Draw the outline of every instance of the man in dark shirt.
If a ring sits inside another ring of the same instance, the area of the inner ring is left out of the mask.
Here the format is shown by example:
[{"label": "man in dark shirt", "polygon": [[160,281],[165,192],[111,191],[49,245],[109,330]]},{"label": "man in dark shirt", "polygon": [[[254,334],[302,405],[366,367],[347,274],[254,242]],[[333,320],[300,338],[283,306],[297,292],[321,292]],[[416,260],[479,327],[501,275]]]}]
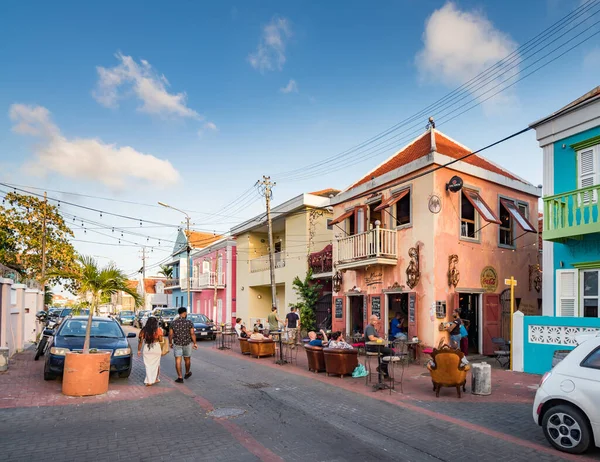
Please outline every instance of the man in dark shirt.
[{"label": "man in dark shirt", "polygon": [[183,383],[181,360],[182,356],[184,358],[186,373],[185,380],[192,376],[191,367],[191,352],[193,343],[193,349],[197,350],[195,331],[193,322],[187,319],[187,310],[184,306],[178,309],[179,317],[171,323],[169,331],[169,341],[171,349],[173,349],[175,358],[176,369],[178,376],[176,383]]},{"label": "man in dark shirt", "polygon": [[[380,339],[383,343],[383,338],[380,337],[376,329],[375,325],[379,319],[375,314],[370,317],[370,323],[365,329],[365,345],[368,342],[376,342]],[[390,348],[383,346],[366,345],[366,352],[379,352],[383,357],[388,356],[394,356],[394,350]],[[386,378],[389,376],[388,371],[388,362],[381,362],[381,370],[378,369],[378,372],[381,372]]]},{"label": "man in dark shirt", "polygon": [[291,348],[295,348],[296,338],[297,334],[297,330],[300,326],[300,319],[296,311],[296,309],[293,305],[291,308],[291,312],[286,315],[285,324],[288,331],[288,341],[292,344]]}]

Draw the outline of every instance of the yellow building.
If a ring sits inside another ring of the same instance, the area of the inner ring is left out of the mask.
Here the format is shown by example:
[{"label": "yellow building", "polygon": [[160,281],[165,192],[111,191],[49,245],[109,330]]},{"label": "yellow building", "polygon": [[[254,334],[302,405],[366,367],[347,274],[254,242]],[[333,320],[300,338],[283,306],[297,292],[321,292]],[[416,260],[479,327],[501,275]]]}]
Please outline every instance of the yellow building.
[{"label": "yellow building", "polygon": [[[308,270],[308,256],[312,253],[321,250],[332,243],[333,232],[328,223],[333,216],[329,208],[330,198],[339,192],[329,189],[323,191],[302,194],[272,209],[276,295],[275,303],[278,308],[278,315],[282,320],[289,311],[289,305],[297,303],[298,299],[292,285],[293,279],[298,276],[303,280]],[[236,293],[236,316],[242,318],[244,323],[252,325],[258,317],[265,323],[273,303],[271,292],[268,234],[266,215],[261,214],[233,228],[230,233],[235,236],[237,241]]]}]

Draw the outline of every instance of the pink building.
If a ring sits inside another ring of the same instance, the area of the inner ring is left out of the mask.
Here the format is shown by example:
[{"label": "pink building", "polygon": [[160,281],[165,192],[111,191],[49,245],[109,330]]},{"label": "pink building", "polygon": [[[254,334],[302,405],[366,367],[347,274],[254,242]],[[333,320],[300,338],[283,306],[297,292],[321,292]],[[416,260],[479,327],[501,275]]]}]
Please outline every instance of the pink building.
[{"label": "pink building", "polygon": [[235,295],[236,291],[236,239],[225,237],[204,248],[192,253],[192,276],[191,283],[192,307],[193,313],[199,313],[205,315],[217,323],[235,323],[236,311]]}]

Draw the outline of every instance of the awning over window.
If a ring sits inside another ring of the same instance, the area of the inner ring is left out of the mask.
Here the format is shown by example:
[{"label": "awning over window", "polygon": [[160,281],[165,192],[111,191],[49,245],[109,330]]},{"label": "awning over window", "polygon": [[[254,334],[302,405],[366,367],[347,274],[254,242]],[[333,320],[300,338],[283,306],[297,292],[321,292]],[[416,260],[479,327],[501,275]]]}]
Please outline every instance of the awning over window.
[{"label": "awning over window", "polygon": [[488,222],[493,223],[501,224],[501,222],[484,200],[482,199],[477,191],[467,189],[463,188],[462,192],[468,200],[478,212],[483,219]]},{"label": "awning over window", "polygon": [[390,197],[384,201],[379,206],[374,209],[374,211],[379,211],[384,209],[385,208],[390,207],[399,201],[409,193],[409,189],[408,188],[395,195]]},{"label": "awning over window", "polygon": [[501,199],[501,203],[507,210],[512,217],[519,225],[525,232],[536,232],[536,230],[533,226],[521,212],[518,208],[515,203],[509,200]]},{"label": "awning over window", "polygon": [[334,225],[344,221],[345,220],[353,215],[354,215],[354,209],[351,210],[334,219],[330,222],[330,225]]}]

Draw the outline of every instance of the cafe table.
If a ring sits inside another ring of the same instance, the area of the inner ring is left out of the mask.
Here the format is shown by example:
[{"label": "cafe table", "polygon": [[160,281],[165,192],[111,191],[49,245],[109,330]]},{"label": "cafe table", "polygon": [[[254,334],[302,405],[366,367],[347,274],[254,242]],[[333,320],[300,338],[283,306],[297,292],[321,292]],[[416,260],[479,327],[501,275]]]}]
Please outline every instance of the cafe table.
[{"label": "cafe table", "polygon": [[375,391],[392,388],[387,384],[383,382],[383,372],[381,367],[382,363],[382,357],[381,348],[388,345],[388,341],[385,340],[381,342],[371,341],[366,342],[366,346],[372,347],[376,347],[377,352],[378,364],[378,382],[373,385],[373,391]]},{"label": "cafe table", "polygon": [[[411,340],[412,341],[408,341],[404,342],[407,347],[410,351],[412,351],[413,358],[413,362],[417,362],[418,356],[418,348],[421,343],[420,339],[415,341]],[[410,361],[410,356],[409,359]]]},{"label": "cafe table", "polygon": [[281,331],[270,331],[270,335],[278,337],[279,353],[279,359],[274,362],[279,365],[283,365],[287,363],[287,361],[283,358],[283,354],[282,345],[283,347],[282,340],[282,335]]}]

